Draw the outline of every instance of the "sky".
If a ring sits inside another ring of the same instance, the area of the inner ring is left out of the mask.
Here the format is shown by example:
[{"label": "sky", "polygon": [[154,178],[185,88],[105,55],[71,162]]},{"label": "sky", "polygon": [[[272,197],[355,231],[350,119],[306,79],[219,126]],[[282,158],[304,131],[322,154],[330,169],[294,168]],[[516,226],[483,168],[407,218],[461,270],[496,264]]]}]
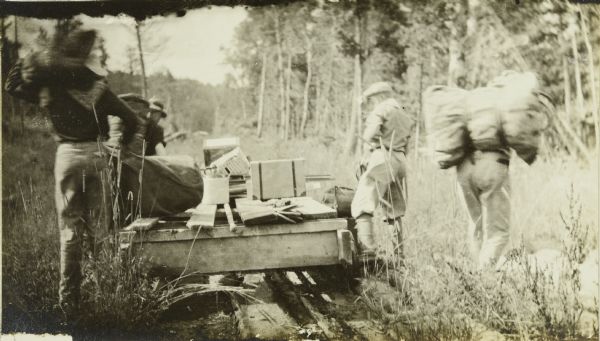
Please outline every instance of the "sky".
[{"label": "sky", "polygon": [[[233,69],[225,63],[225,49],[230,48],[236,26],[246,18],[246,10],[242,7],[214,7],[190,10],[182,18],[174,15],[153,17],[143,21],[142,36],[145,64],[147,74],[168,70],[175,78],[191,78],[204,83],[215,84],[221,83],[227,73],[235,73]],[[81,15],[77,17],[83,21],[85,28],[96,29],[105,40],[105,46],[108,55],[107,66],[110,71],[129,71],[128,47],[136,48],[135,23],[133,18],[124,15],[116,17],[110,16],[95,18]],[[26,26],[20,28],[19,39],[26,45],[31,43],[37,34],[36,24],[51,31],[54,21],[29,19]]]}]

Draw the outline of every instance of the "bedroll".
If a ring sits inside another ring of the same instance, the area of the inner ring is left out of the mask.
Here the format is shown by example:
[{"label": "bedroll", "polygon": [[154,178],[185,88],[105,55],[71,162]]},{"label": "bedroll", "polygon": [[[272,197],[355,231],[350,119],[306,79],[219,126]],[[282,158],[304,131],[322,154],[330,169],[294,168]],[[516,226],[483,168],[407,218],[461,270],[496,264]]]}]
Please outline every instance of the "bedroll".
[{"label": "bedroll", "polygon": [[553,107],[549,98],[539,90],[539,82],[533,73],[506,72],[493,80],[487,86],[474,89],[470,91],[442,86],[429,87],[424,94],[424,109],[429,145],[434,151],[436,160],[441,168],[447,168],[460,163],[465,154],[472,148],[482,150],[494,150],[509,147],[515,150],[518,156],[529,164],[535,160],[541,140],[541,134],[548,124],[548,116]]}]

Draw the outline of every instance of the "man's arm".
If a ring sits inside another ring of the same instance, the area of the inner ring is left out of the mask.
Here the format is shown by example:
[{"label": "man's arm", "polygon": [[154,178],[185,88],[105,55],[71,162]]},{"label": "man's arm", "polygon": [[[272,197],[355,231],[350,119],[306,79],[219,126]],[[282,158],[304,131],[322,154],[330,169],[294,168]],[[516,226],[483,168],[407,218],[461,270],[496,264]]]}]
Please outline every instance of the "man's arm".
[{"label": "man's arm", "polygon": [[19,60],[12,66],[8,73],[4,88],[10,94],[14,96],[27,101],[31,103],[38,104],[39,100],[39,90],[32,83],[24,81],[23,72],[23,60]]},{"label": "man's arm", "polygon": [[383,118],[378,111],[374,111],[370,113],[365,121],[365,128],[362,137],[364,144],[377,144],[378,139],[381,134],[381,128],[384,122]]},{"label": "man's arm", "polygon": [[123,122],[123,128],[122,143],[126,145],[132,141],[138,125],[138,118],[135,112],[133,111],[109,89],[107,89],[98,102],[98,110],[121,118]]},{"label": "man's arm", "polygon": [[166,149],[166,144],[164,136],[164,129],[157,125],[155,126],[154,141],[151,143],[155,143],[155,147],[156,155],[161,156],[163,156],[167,154]]}]

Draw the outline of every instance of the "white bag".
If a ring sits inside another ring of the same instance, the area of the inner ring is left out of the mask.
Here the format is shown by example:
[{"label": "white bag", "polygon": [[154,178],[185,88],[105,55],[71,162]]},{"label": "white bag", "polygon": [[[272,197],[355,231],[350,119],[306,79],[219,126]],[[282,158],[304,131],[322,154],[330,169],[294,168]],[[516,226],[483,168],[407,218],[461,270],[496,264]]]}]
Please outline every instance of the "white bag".
[{"label": "white bag", "polygon": [[502,131],[507,144],[526,162],[530,164],[534,160],[541,142],[541,134],[548,124],[548,109],[547,100],[539,89],[539,83],[536,76],[532,72],[518,73],[509,71],[491,81],[494,87],[499,88],[498,105],[502,112]]}]

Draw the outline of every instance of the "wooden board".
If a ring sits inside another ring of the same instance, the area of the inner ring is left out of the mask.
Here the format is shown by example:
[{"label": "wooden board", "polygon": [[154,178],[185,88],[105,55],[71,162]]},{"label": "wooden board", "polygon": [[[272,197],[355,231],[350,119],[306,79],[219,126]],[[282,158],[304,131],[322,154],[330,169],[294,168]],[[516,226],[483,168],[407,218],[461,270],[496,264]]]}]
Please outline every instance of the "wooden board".
[{"label": "wooden board", "polygon": [[[136,243],[168,242],[185,241],[190,241],[196,239],[234,238],[245,237],[262,237],[270,235],[314,233],[323,232],[331,232],[335,234],[338,229],[346,229],[347,221],[343,219],[323,219],[319,220],[306,221],[299,224],[278,224],[266,225],[258,227],[246,227],[241,224],[236,232],[231,232],[228,225],[219,225],[212,228],[204,228],[199,231],[187,229],[183,223],[159,222],[159,224],[155,229],[142,233],[137,233],[132,236],[131,242]],[[123,232],[120,234],[126,234],[129,232]]]},{"label": "wooden board", "polygon": [[293,319],[287,314],[275,303],[257,303],[259,304],[243,305],[234,313],[238,322],[238,327],[240,334],[240,340],[254,339],[269,340],[287,338],[296,334],[299,327]]},{"label": "wooden board", "polygon": [[182,270],[186,268],[190,272],[196,272],[207,274],[241,271],[261,271],[272,269],[301,268],[315,266],[339,264],[339,256],[337,234],[334,230],[325,232],[285,234],[236,238],[214,238],[191,240],[168,243],[139,243],[132,245],[134,252],[156,267],[164,267],[176,270]]},{"label": "wooden board", "polygon": [[336,210],[317,201],[309,197],[298,197],[294,198],[289,198],[292,204],[297,204],[296,210],[300,212],[306,217],[312,219],[318,219],[337,218],[337,212]]},{"label": "wooden board", "polygon": [[[294,210],[301,213],[305,219],[323,219],[336,218],[338,214],[336,210],[317,201],[309,197],[293,197],[291,198],[283,198],[282,201],[290,201],[290,203],[295,205]],[[258,212],[268,213],[271,209],[269,203],[258,200],[251,200],[247,198],[236,199],[236,206],[241,215],[243,210],[250,211],[254,209]]]},{"label": "wooden board", "polygon": [[203,226],[207,227],[211,227],[215,225],[215,221],[217,210],[217,204],[199,204],[194,210],[194,212],[186,224],[187,228],[195,228]]},{"label": "wooden board", "polygon": [[128,243],[134,252],[146,259],[152,267],[165,267],[179,271],[187,267],[189,272],[195,271],[206,274],[236,271],[258,271],[270,269],[293,268],[339,264],[340,247],[340,243],[337,230],[346,228],[346,221],[342,219],[308,221],[301,224],[273,225],[256,228],[240,227],[237,232],[231,232],[228,226],[202,229],[198,231],[186,229],[154,230],[143,233],[122,232],[122,243]]},{"label": "wooden board", "polygon": [[147,231],[153,228],[158,225],[159,219],[157,218],[141,218],[136,220],[124,229],[127,231]]}]

